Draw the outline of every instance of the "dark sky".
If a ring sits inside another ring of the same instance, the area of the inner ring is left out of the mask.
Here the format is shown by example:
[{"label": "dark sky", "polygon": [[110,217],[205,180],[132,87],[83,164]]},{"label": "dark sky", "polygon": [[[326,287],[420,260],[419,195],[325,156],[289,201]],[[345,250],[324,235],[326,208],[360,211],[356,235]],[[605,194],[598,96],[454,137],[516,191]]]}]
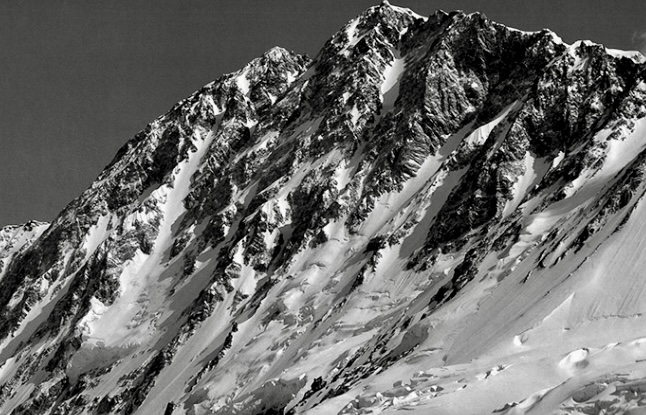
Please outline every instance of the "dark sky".
[{"label": "dark sky", "polygon": [[[271,47],[277,46],[314,56],[326,40],[349,20],[379,0],[316,0],[177,0],[82,1],[32,0],[18,1],[0,0],[0,226],[35,219],[49,221],[92,182],[121,146],[149,122],[169,109],[173,104],[222,74],[236,70]],[[484,12],[490,19],[524,30],[553,29],[569,44],[578,39],[589,39],[613,48],[643,50],[646,44],[646,1],[642,0],[558,0],[527,1],[511,0],[470,1],[464,0],[392,0],[393,4],[411,8],[419,14],[428,15],[438,9]]]}]

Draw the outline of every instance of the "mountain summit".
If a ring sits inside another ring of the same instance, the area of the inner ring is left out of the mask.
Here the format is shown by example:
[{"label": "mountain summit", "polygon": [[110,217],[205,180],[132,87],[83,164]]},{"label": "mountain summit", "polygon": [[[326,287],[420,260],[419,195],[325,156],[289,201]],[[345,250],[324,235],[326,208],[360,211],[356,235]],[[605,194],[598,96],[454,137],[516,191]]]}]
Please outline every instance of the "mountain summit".
[{"label": "mountain summit", "polygon": [[128,142],[94,182],[50,224],[34,222],[0,230],[0,412],[8,414],[361,414],[365,413],[502,414],[591,413],[640,413],[646,405],[646,282],[643,249],[646,226],[646,65],[642,55],[615,51],[587,41],[566,45],[552,31],[522,32],[493,22],[480,14],[438,12],[427,18],[384,1],[343,26],[312,60],[277,47],[233,73],[224,75],[177,104]]}]

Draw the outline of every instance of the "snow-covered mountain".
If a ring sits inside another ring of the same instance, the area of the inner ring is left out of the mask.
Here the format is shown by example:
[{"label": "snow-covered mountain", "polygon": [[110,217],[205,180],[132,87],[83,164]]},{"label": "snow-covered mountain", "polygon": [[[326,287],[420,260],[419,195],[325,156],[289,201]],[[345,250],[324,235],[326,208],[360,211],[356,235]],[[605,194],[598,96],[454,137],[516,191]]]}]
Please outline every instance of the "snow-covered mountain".
[{"label": "snow-covered mountain", "polygon": [[641,54],[615,51],[585,40],[568,46],[550,31],[522,32],[493,22],[480,14],[438,12],[427,18],[385,2],[353,19],[327,42],[314,60],[275,47],[234,73],[219,78],[179,103],[127,143],[87,191],[69,204],[51,224],[33,222],[0,230],[0,414],[342,414],[387,413],[451,414],[646,413],[646,204],[646,63]]}]

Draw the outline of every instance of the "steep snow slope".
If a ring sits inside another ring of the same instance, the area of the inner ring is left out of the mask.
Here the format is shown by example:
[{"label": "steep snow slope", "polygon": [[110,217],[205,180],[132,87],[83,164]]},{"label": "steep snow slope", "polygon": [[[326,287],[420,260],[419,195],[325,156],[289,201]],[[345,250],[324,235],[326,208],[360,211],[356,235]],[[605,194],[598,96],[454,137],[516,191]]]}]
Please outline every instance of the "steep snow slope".
[{"label": "steep snow slope", "polygon": [[550,31],[531,33],[507,28],[476,14],[438,12],[427,18],[385,2],[355,18],[330,39],[313,61],[276,47],[235,73],[222,76],[182,101],[126,144],[88,190],[71,203],[50,226],[39,224],[2,230],[0,241],[0,412],[39,414],[148,414],[377,413],[516,414],[634,412],[646,406],[646,330],[642,249],[646,163],[646,68],[642,57],[608,50],[589,41],[566,45]]}]

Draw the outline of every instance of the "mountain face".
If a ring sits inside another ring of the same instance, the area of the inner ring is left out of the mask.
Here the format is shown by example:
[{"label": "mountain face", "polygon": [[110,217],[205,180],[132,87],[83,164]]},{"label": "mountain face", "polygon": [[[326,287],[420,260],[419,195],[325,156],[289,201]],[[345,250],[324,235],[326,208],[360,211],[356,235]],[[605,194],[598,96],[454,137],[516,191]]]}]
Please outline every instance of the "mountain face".
[{"label": "mountain face", "polygon": [[33,222],[0,230],[0,414],[342,414],[389,413],[452,414],[643,413],[646,402],[646,257],[642,254],[646,241],[646,65],[641,55],[609,50],[587,41],[566,45],[552,31],[521,32],[490,21],[484,15],[439,12],[427,18],[385,2],[352,20],[328,41],[314,60],[275,47],[234,74],[225,75],[183,100],[127,143],[91,186],[49,224]]}]

